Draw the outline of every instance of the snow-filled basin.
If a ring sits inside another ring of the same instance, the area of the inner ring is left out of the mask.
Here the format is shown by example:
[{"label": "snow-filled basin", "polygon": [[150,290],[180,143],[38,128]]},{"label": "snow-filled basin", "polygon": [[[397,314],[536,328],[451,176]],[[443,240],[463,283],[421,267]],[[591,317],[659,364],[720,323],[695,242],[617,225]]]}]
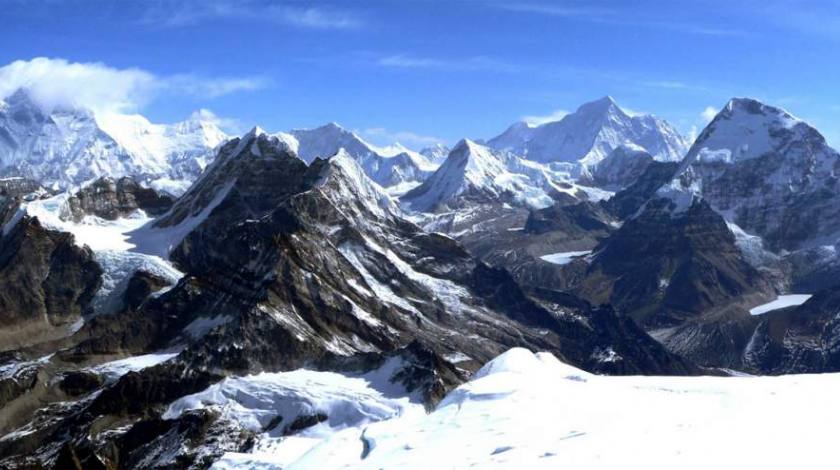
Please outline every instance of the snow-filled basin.
[{"label": "snow-filled basin", "polygon": [[562,252],[544,255],[539,258],[543,260],[554,264],[561,265],[565,265],[571,263],[574,259],[585,256],[591,253],[591,250],[584,251],[580,251]]},{"label": "snow-filled basin", "polygon": [[772,301],[755,307],[749,310],[751,315],[760,315],[771,311],[789,307],[801,305],[813,296],[809,294],[790,294],[788,295],[781,295]]}]

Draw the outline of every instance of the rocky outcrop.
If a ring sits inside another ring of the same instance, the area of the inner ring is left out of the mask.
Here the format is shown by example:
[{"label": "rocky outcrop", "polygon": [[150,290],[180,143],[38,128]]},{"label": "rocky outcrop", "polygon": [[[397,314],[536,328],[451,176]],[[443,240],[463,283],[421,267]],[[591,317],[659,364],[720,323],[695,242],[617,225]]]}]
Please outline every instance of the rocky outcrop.
[{"label": "rocky outcrop", "polygon": [[588,268],[588,275],[576,290],[596,303],[610,302],[622,313],[632,317],[648,328],[658,328],[674,326],[688,319],[707,314],[726,305],[743,301],[746,296],[769,296],[773,290],[757,270],[745,262],[725,221],[702,200],[696,200],[686,209],[675,208],[669,200],[657,198],[649,201],[640,215],[625,222],[622,227],[605,240],[595,249],[596,255]]},{"label": "rocky outcrop", "polygon": [[768,248],[774,251],[811,248],[840,238],[840,190],[836,177],[840,169],[840,154],[828,146],[823,136],[814,128],[784,111],[751,99],[732,99],[700,135],[688,154],[672,185],[685,191],[696,191],[729,220],[747,231],[761,236]]},{"label": "rocky outcrop", "polygon": [[[177,358],[156,366],[126,374],[69,413],[54,417],[42,435],[27,438],[25,448],[43,462],[63,458],[58,444],[69,446],[78,460],[130,467],[137,457],[152,467],[173,448],[184,462],[195,462],[193,455],[215,455],[226,448],[203,433],[187,438],[180,422],[160,421],[157,412],[176,398],[199,391],[228,375],[307,368],[352,371],[373,370],[396,356],[402,365],[390,378],[433,404],[485,361],[514,346],[551,351],[565,360],[597,372],[683,374],[700,372],[694,365],[668,352],[629,321],[560,293],[525,293],[508,272],[476,261],[458,242],[444,235],[426,233],[402,217],[399,209],[347,154],[306,166],[276,139],[256,131],[225,146],[211,167],[159,222],[156,231],[192,229],[171,253],[186,275],[176,286],[119,314],[93,317],[56,358],[64,363],[83,363],[97,357],[144,353],[184,345]],[[170,436],[165,439],[139,439],[140,434]],[[457,365],[444,358],[459,357]],[[24,449],[23,443],[5,449]]]},{"label": "rocky outcrop", "polygon": [[0,322],[3,326],[0,336],[0,349],[7,350],[66,335],[74,322],[90,311],[90,303],[101,282],[101,267],[94,261],[90,249],[77,247],[71,234],[51,231],[43,228],[35,218],[23,217],[0,241]]},{"label": "rocky outcrop", "polygon": [[760,316],[760,321],[744,351],[744,362],[747,369],[753,372],[763,374],[815,373],[840,371],[840,302],[840,286],[818,292],[801,306],[772,311]]},{"label": "rocky outcrop", "polygon": [[618,192],[608,200],[601,202],[602,207],[608,212],[620,220],[624,220],[636,214],[648,200],[653,197],[658,189],[672,179],[679,166],[677,162],[653,162],[647,166],[644,172],[629,186]]},{"label": "rocky outcrop", "polygon": [[640,147],[632,145],[622,145],[613,150],[610,154],[596,165],[586,180],[595,186],[612,191],[617,191],[632,185],[647,169],[655,160],[650,154]]},{"label": "rocky outcrop", "polygon": [[108,220],[113,220],[130,215],[139,209],[153,216],[162,214],[171,208],[174,202],[174,198],[166,193],[161,193],[153,189],[140,186],[133,178],[123,177],[116,180],[109,177],[103,177],[84,187],[74,195],[66,200],[73,220],[78,221],[87,215],[92,215]]}]

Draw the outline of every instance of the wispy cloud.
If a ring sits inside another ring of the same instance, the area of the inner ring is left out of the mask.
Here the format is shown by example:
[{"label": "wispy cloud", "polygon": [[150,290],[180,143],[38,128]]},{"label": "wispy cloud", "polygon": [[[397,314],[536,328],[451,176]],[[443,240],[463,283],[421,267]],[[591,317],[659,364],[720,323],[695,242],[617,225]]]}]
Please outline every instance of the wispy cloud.
[{"label": "wispy cloud", "polygon": [[207,78],[188,74],[182,74],[163,78],[159,80],[162,87],[201,98],[207,98],[211,99],[238,92],[259,90],[266,87],[270,82],[267,78],[259,77]]},{"label": "wispy cloud", "polygon": [[375,63],[380,66],[394,68],[437,68],[450,70],[473,71],[488,71],[506,73],[515,73],[521,71],[522,67],[490,57],[484,56],[476,56],[461,58],[446,58],[420,57],[400,54],[381,57]]},{"label": "wispy cloud", "polygon": [[437,137],[423,135],[408,131],[390,131],[385,128],[378,127],[376,128],[368,128],[361,131],[362,136],[372,141],[378,145],[391,145],[398,142],[411,148],[419,149],[440,143],[445,143],[444,139]]},{"label": "wispy cloud", "polygon": [[0,100],[21,88],[27,88],[35,99],[48,108],[59,106],[81,106],[97,112],[129,112],[138,110],[151,101],[167,94],[189,95],[201,99],[210,99],[233,93],[255,90],[266,86],[269,81],[260,77],[234,77],[210,78],[189,74],[162,76],[137,68],[115,68],[102,63],[75,63],[63,59],[39,57],[28,61],[20,60],[0,67]]},{"label": "wispy cloud", "polygon": [[148,9],[140,20],[145,23],[166,26],[183,26],[218,20],[236,20],[254,22],[268,22],[312,29],[354,29],[363,25],[361,19],[347,10],[331,7],[302,6],[295,2],[280,2],[265,0],[168,0],[154,4]]},{"label": "wispy cloud", "polygon": [[711,122],[717,114],[719,110],[713,106],[708,106],[701,112],[700,117],[707,123]]},{"label": "wispy cloud", "polygon": [[532,126],[536,126],[551,122],[559,121],[564,117],[570,113],[565,110],[556,110],[546,115],[536,115],[522,116],[521,120]]},{"label": "wispy cloud", "polygon": [[647,87],[656,88],[667,90],[692,91],[709,91],[707,87],[677,80],[655,80],[651,81],[642,81],[641,84]]},{"label": "wispy cloud", "polygon": [[411,57],[403,55],[393,55],[379,59],[377,63],[382,66],[404,68],[419,68],[440,67],[444,67],[448,64],[444,61],[437,59],[421,57]]},{"label": "wispy cloud", "polygon": [[696,24],[692,22],[681,22],[670,19],[666,20],[644,19],[634,18],[632,10],[625,7],[615,6],[610,8],[596,7],[586,3],[574,4],[569,3],[562,5],[539,3],[503,3],[497,5],[502,9],[513,12],[536,14],[567,18],[573,20],[595,23],[663,30],[689,34],[709,36],[748,36],[752,34],[741,29],[717,27]]},{"label": "wispy cloud", "polygon": [[215,124],[225,131],[234,134],[241,134],[243,130],[242,122],[238,119],[219,116],[210,110],[202,108],[192,113],[189,118],[191,120],[197,120],[210,122]]}]

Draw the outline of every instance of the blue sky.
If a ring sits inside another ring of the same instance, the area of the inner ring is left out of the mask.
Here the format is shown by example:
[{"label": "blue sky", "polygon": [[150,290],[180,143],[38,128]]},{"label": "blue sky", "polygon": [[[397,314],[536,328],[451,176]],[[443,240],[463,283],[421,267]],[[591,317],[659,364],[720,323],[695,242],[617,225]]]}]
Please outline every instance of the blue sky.
[{"label": "blue sky", "polygon": [[573,110],[582,103],[609,94],[627,109],[663,116],[687,134],[704,126],[711,109],[718,110],[731,96],[751,96],[782,107],[814,124],[835,144],[840,143],[840,60],[840,8],[831,2],[747,1],[416,1],[273,2],[258,0],[183,1],[58,1],[0,0],[0,65],[46,57],[51,61],[0,68],[0,91],[36,73],[59,96],[64,95],[121,111],[139,111],[157,123],[181,120],[200,107],[211,110],[229,126],[244,130],[256,124],[272,131],[315,126],[333,120],[380,144],[396,139],[416,148],[440,139],[451,144],[463,137],[491,137],[524,116],[535,120]]}]

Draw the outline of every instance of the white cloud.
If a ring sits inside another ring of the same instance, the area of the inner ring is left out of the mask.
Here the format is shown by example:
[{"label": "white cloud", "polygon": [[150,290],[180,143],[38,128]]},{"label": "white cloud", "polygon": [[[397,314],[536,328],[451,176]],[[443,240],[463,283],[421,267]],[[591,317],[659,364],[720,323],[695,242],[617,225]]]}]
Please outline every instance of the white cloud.
[{"label": "white cloud", "polygon": [[174,27],[192,25],[215,20],[232,20],[281,24],[313,29],[353,29],[362,26],[362,22],[359,18],[347,11],[333,8],[302,7],[262,0],[165,0],[151,5],[141,20],[148,24]]},{"label": "white cloud", "polygon": [[743,30],[700,25],[693,21],[685,22],[677,21],[673,18],[656,19],[648,17],[638,17],[634,13],[634,7],[629,4],[623,6],[620,2],[609,8],[591,7],[592,2],[574,5],[536,4],[524,2],[499,3],[496,5],[508,11],[566,18],[572,20],[600,24],[624,26],[655,29],[695,35],[726,37],[733,36],[747,36],[752,34]]},{"label": "white cloud", "polygon": [[455,59],[445,59],[426,57],[416,57],[400,54],[382,57],[375,62],[380,66],[396,68],[440,68],[449,70],[472,71],[482,71],[508,73],[515,73],[523,71],[521,67],[486,56],[477,56]]},{"label": "white cloud", "polygon": [[98,111],[128,111],[136,109],[146,103],[159,87],[159,80],[150,73],[136,68],[124,69],[116,69],[100,63],[71,63],[65,60],[39,57],[28,61],[18,60],[0,68],[0,99],[8,96],[20,88],[27,88],[35,99],[46,107],[80,105]]},{"label": "white cloud", "polygon": [[548,115],[538,116],[524,116],[520,119],[528,124],[532,126],[536,126],[551,122],[559,121],[564,117],[570,113],[564,110],[556,110]]},{"label": "white cloud", "polygon": [[445,62],[437,59],[409,57],[402,55],[395,55],[381,58],[378,62],[379,65],[391,67],[415,68],[438,67],[443,67],[447,64]]},{"label": "white cloud", "polygon": [[5,98],[20,88],[27,88],[35,99],[48,110],[60,106],[78,106],[91,109],[95,112],[132,112],[140,109],[149,102],[166,94],[185,94],[204,99],[210,99],[236,92],[252,90],[265,86],[266,80],[258,77],[230,78],[207,78],[186,74],[170,76],[159,76],[138,68],[119,69],[100,63],[75,63],[62,59],[39,57],[28,61],[19,60],[0,67],[0,99]]},{"label": "white cloud", "polygon": [[687,137],[690,143],[693,143],[697,138],[699,134],[698,128],[696,125],[692,125],[690,129]]},{"label": "white cloud", "polygon": [[173,91],[184,93],[199,97],[214,98],[241,91],[252,91],[265,87],[268,82],[265,78],[257,77],[235,78],[204,78],[191,75],[175,75],[162,80],[163,86]]},{"label": "white cloud", "polygon": [[398,142],[410,148],[419,149],[440,143],[444,143],[444,139],[436,137],[422,135],[408,131],[390,131],[385,128],[367,128],[360,133],[375,144],[384,146],[391,145]]},{"label": "white cloud", "polygon": [[700,116],[704,119],[706,123],[711,122],[714,118],[717,115],[718,111],[715,107],[711,106],[707,106],[703,111]]},{"label": "white cloud", "polygon": [[192,112],[189,119],[194,120],[210,122],[215,124],[225,131],[232,134],[242,134],[242,123],[237,119],[223,117],[219,116],[210,110],[203,108]]},{"label": "white cloud", "polygon": [[313,8],[298,9],[286,8],[281,11],[282,16],[288,22],[299,26],[320,29],[350,29],[360,27],[362,23],[359,19],[352,16],[345,12],[324,10]]}]

